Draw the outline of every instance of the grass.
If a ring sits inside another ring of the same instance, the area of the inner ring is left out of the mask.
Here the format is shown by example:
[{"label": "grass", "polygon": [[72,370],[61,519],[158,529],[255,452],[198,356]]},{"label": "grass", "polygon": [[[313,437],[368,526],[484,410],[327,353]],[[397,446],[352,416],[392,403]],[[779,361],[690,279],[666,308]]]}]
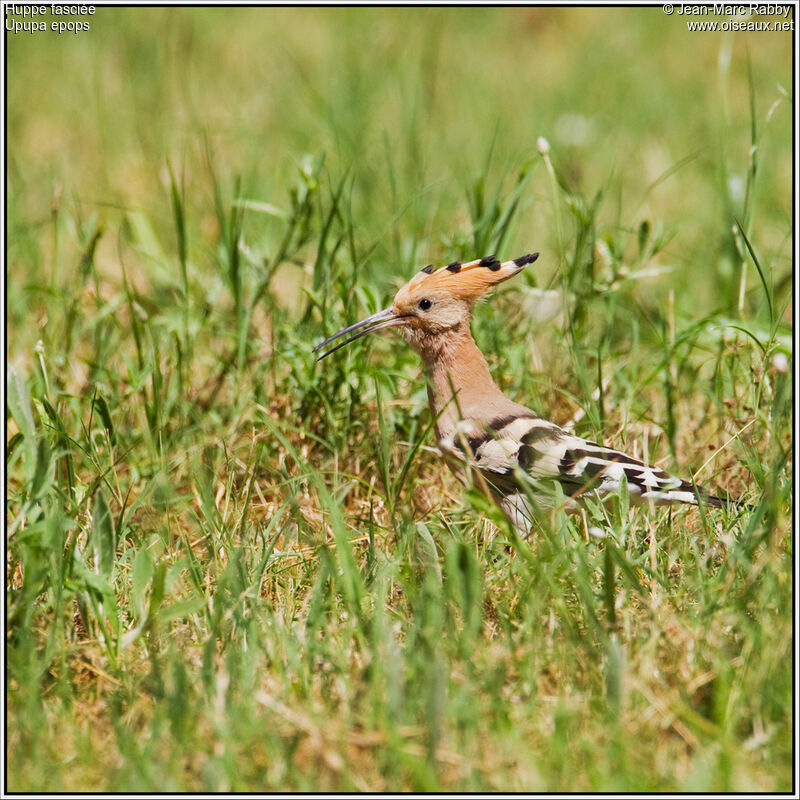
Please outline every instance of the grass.
[{"label": "grass", "polygon": [[[781,34],[692,34],[657,9],[120,9],[99,7],[88,33],[8,37],[7,706],[8,791],[790,791],[793,785],[791,455],[791,42]],[[521,542],[487,500],[458,486],[437,457],[417,358],[394,336],[368,338],[318,365],[310,349],[321,338],[385,304],[418,266],[498,252],[510,257],[538,249],[539,263],[476,310],[475,334],[503,388],[541,414],[756,506],[755,512],[629,509],[625,499],[582,520],[559,516],[534,539]]]}]

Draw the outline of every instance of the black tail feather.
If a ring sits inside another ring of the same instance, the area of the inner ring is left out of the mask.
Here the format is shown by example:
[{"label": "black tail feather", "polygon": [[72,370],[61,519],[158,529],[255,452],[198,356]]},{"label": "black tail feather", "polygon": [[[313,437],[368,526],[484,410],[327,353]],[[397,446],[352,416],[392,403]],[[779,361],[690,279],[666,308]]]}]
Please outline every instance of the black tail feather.
[{"label": "black tail feather", "polygon": [[687,481],[682,481],[681,490],[693,493],[704,503],[716,508],[720,508],[737,509],[752,512],[757,508],[742,501],[730,498],[722,498],[711,494],[704,489]]}]

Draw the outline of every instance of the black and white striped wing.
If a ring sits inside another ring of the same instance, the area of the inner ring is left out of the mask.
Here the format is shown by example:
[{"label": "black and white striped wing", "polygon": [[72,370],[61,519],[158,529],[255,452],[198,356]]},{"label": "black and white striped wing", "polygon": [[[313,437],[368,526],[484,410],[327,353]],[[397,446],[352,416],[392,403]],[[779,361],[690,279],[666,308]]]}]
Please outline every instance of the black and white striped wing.
[{"label": "black and white striped wing", "polygon": [[703,501],[715,506],[724,505],[719,499],[708,495],[691,484],[628,455],[568,433],[554,424],[533,416],[514,416],[495,420],[478,433],[454,442],[469,465],[480,471],[490,485],[501,495],[508,495],[519,490],[519,468],[532,479],[532,486],[556,482],[562,487],[565,497],[577,499],[585,493],[596,494],[601,499],[619,491],[623,474],[632,500],[659,504],[682,503],[697,505],[698,494]]}]

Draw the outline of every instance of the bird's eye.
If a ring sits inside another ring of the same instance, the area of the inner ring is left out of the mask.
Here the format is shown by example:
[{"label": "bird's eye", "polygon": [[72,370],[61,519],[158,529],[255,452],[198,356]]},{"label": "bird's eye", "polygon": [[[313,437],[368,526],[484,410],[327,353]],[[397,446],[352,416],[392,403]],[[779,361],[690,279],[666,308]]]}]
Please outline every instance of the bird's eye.
[{"label": "bird's eye", "polygon": [[430,308],[432,304],[431,300],[427,299],[428,298],[424,298],[419,301],[418,306],[421,310],[426,311]]}]

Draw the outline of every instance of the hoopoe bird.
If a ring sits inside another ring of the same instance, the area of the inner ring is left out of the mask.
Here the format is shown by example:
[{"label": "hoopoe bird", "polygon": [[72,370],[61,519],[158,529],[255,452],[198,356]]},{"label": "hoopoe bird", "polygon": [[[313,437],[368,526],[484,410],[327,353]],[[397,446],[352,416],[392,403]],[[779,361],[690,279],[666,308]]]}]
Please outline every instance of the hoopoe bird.
[{"label": "hoopoe bird", "polygon": [[659,468],[605,446],[575,436],[507,397],[493,380],[484,357],[472,337],[470,327],[473,305],[500,283],[512,277],[538,258],[538,252],[503,262],[491,256],[465,263],[455,262],[438,269],[429,264],[397,291],[391,306],[337,332],[314,348],[315,353],[346,335],[350,336],[318,356],[318,361],[367,334],[395,326],[421,357],[428,377],[428,397],[440,449],[453,471],[464,482],[472,478],[476,485],[496,501],[518,531],[528,534],[538,514],[560,502],[568,513],[581,510],[583,499],[590,495],[602,501],[620,490],[624,475],[631,501],[641,503],[698,505],[699,501],[715,507],[743,505],[735,501],[723,500]]}]

